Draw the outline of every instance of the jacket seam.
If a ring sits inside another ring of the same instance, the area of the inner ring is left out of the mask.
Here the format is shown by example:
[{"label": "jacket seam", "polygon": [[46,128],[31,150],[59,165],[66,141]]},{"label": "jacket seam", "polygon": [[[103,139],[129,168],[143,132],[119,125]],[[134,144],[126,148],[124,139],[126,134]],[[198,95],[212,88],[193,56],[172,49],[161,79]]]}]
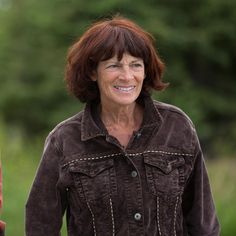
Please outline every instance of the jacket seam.
[{"label": "jacket seam", "polygon": [[179,197],[177,197],[175,205],[174,214],[174,236],[176,236],[176,226],[177,212],[177,208],[179,200]]},{"label": "jacket seam", "polygon": [[91,208],[89,203],[87,201],[87,205],[91,214],[92,218],[92,222],[93,226],[94,236],[96,236],[96,230],[95,221],[95,217],[93,212]]},{"label": "jacket seam", "polygon": [[112,227],[112,236],[115,236],[115,226],[114,219],[113,204],[111,198],[110,199],[110,207],[111,213]]},{"label": "jacket seam", "polygon": [[[167,155],[180,156],[186,156],[190,157],[194,156],[194,154],[188,153],[169,152],[158,150],[147,150],[147,151],[136,153],[127,153],[126,156],[131,157],[135,157],[139,156],[143,154],[152,153],[158,153]],[[87,161],[94,160],[98,160],[108,158],[115,157],[120,155],[124,153],[119,152],[121,153],[115,153],[107,155],[92,157],[82,158],[78,158],[71,161],[67,162],[61,166],[64,167],[71,164],[81,161],[84,161],[89,160]]]},{"label": "jacket seam", "polygon": [[159,201],[159,197],[157,197],[157,217],[158,231],[160,236],[163,234],[161,234],[160,219],[160,208]]}]

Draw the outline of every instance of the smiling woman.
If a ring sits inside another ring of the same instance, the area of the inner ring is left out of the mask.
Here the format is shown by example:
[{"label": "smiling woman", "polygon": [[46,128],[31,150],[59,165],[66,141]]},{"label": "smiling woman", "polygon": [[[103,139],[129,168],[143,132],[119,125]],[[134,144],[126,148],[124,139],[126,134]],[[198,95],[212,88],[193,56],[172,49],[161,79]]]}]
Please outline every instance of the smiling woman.
[{"label": "smiling woman", "polygon": [[118,61],[117,56],[105,61],[99,62],[97,69],[92,78],[93,81],[97,81],[98,87],[100,92],[100,96],[101,104],[109,106],[116,106],[116,104],[123,105],[129,104],[133,104],[139,96],[142,88],[144,77],[144,64],[142,58],[139,59],[125,53],[120,61]]},{"label": "smiling woman", "polygon": [[[107,129],[109,134],[117,138],[121,145],[125,147],[127,146],[134,130],[138,130],[141,124],[143,115],[143,109],[136,101],[141,92],[145,75],[144,64],[143,59],[134,57],[126,53],[124,53],[120,61],[118,60],[117,55],[107,60],[99,62],[99,63],[92,79],[94,81],[96,81],[100,92],[101,110],[101,118]],[[136,119],[131,116],[136,115]]]},{"label": "smiling woman", "polygon": [[118,17],[94,23],[70,49],[68,55],[65,79],[70,92],[86,105],[84,110],[56,126],[47,138],[41,162],[26,205],[26,236],[60,235],[63,216],[66,210],[68,235],[99,236],[119,236],[130,235],[145,236],[185,236],[189,235],[214,236],[219,236],[219,224],[216,216],[206,169],[202,153],[194,126],[190,120],[179,108],[153,100],[150,95],[152,90],[162,90],[168,86],[161,79],[164,67],[154,47],[152,36],[130,20]]},{"label": "smiling woman", "polygon": [[[153,42],[154,40],[151,34],[150,34],[131,21],[129,21],[120,17],[116,17],[111,21],[107,20],[95,23],[92,27],[88,29],[78,42],[77,42],[69,49],[68,60],[66,71],[66,76],[65,78],[70,92],[83,102],[87,102],[99,97],[99,90],[96,83],[92,83],[91,78],[96,70],[99,63],[109,60],[109,62],[116,62],[110,65],[110,69],[121,66],[119,65],[124,53],[126,53],[135,58],[141,60],[141,64],[143,64],[145,71],[145,81],[142,90],[148,93],[151,89],[162,90],[167,87],[168,84],[162,82],[161,77],[164,69],[164,65],[158,55],[154,47]],[[133,63],[131,68],[139,68],[139,64]]]}]

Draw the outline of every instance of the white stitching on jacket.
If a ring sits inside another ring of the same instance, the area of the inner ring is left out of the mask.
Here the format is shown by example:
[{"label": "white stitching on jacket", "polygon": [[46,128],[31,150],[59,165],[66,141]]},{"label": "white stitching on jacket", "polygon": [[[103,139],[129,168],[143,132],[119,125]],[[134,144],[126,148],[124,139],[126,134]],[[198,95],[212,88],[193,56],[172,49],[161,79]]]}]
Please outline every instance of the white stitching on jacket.
[{"label": "white stitching on jacket", "polygon": [[[143,152],[137,153],[127,153],[127,156],[134,157],[144,154],[149,153],[157,153],[169,155],[182,156],[194,156],[193,154],[183,153],[169,152],[158,150],[148,150]],[[123,153],[112,153],[114,154],[100,156],[92,157],[83,158],[75,159],[64,164],[63,163],[62,167],[68,166],[67,165],[81,161],[92,160],[98,160],[113,157],[121,155]]]},{"label": "white stitching on jacket", "polygon": [[157,217],[158,231],[160,236],[161,236],[160,220],[160,214],[159,210],[160,212],[159,205],[159,197],[157,197]]},{"label": "white stitching on jacket", "polygon": [[95,221],[95,217],[90,206],[88,202],[87,201],[87,205],[92,216],[92,220],[93,226],[94,236],[96,236],[96,232]]},{"label": "white stitching on jacket", "polygon": [[111,211],[112,223],[112,236],[115,236],[115,224],[114,219],[113,206],[111,198],[110,199],[110,207]]},{"label": "white stitching on jacket", "polygon": [[177,197],[175,206],[174,217],[174,236],[176,236],[176,223],[177,213],[177,209],[179,197]]},{"label": "white stitching on jacket", "polygon": [[142,153],[159,153],[169,155],[184,156],[195,156],[192,154],[184,153],[170,152],[163,151],[159,150],[148,150]]},{"label": "white stitching on jacket", "polygon": [[90,157],[86,158],[75,159],[66,163],[62,165],[62,167],[66,167],[65,166],[79,161],[94,160],[103,159],[112,157],[117,156],[122,154],[120,153],[116,153],[108,155],[94,157],[88,158]]}]

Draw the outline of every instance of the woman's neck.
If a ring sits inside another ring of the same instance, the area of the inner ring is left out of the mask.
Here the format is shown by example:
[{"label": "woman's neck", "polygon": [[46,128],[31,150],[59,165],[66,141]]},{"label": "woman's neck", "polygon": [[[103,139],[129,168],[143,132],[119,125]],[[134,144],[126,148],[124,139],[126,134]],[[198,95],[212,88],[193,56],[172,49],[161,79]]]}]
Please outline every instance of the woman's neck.
[{"label": "woman's neck", "polygon": [[129,129],[136,130],[140,127],[142,120],[143,114],[143,110],[141,106],[136,103],[135,103],[125,106],[111,106],[101,105],[101,110],[100,115],[101,113],[101,118],[107,129],[108,128],[114,126],[119,127],[123,127]]}]

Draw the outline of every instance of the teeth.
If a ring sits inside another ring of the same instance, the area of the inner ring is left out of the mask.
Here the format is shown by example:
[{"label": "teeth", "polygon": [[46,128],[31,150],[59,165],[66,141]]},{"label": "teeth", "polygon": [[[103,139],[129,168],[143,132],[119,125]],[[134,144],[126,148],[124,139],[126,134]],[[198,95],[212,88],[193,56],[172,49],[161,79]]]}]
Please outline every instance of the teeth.
[{"label": "teeth", "polygon": [[132,90],[132,88],[133,90],[135,86],[125,87],[114,86],[115,88],[121,91],[127,92]]}]

